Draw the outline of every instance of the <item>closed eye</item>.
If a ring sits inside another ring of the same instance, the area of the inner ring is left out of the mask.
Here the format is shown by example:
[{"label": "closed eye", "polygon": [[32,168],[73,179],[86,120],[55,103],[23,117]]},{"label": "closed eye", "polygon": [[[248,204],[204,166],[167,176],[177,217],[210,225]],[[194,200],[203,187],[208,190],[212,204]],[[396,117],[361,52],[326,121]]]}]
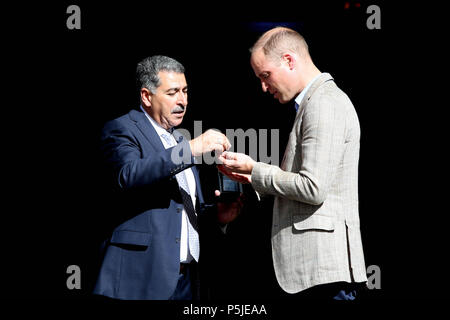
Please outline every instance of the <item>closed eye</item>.
[{"label": "closed eye", "polygon": [[[166,93],[170,96],[174,96],[176,94],[181,90],[179,89],[171,89]],[[185,93],[186,94],[188,90],[186,89],[188,88],[184,88],[182,89],[183,93]]]},{"label": "closed eye", "polygon": [[269,72],[264,72],[260,74],[261,79],[265,79],[264,80],[269,78],[270,74]]}]

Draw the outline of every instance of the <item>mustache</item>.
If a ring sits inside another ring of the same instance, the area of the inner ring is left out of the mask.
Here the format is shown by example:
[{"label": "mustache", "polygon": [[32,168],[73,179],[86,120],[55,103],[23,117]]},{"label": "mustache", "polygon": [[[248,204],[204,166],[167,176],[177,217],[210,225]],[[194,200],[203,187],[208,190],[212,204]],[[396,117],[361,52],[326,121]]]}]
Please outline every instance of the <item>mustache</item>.
[{"label": "mustache", "polygon": [[170,112],[173,113],[180,113],[185,111],[186,107],[187,106],[182,105],[178,105]]}]

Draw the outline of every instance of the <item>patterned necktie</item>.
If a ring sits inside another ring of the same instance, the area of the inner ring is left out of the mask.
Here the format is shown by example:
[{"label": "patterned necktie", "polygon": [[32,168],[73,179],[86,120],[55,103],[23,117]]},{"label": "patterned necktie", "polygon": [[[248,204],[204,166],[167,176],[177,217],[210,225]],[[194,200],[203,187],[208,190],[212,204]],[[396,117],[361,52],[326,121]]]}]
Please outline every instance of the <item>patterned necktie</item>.
[{"label": "patterned necktie", "polygon": [[[189,220],[188,227],[188,236],[189,250],[193,258],[198,262],[200,249],[199,246],[199,242],[198,227],[197,218],[194,207],[192,199],[190,195],[189,188],[184,170],[175,175],[176,176],[183,202],[184,208],[187,214]],[[171,138],[169,133],[163,133],[162,136],[167,143],[169,147],[176,145]]]}]

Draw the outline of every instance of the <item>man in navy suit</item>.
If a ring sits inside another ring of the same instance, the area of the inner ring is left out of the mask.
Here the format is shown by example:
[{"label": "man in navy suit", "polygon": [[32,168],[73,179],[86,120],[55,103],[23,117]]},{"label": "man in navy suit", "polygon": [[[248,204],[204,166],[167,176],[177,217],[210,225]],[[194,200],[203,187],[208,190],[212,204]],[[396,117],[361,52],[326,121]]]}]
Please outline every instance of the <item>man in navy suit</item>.
[{"label": "man in navy suit", "polygon": [[[174,59],[163,56],[152,56],[141,61],[137,67],[137,80],[140,91],[141,105],[138,109],[109,122],[103,128],[101,142],[103,155],[117,191],[113,200],[117,205],[105,224],[112,224],[112,231],[104,245],[102,263],[93,293],[119,299],[129,299],[188,300],[198,298],[198,278],[197,265],[200,256],[199,225],[197,219],[206,211],[197,169],[194,165],[194,157],[213,151],[219,154],[230,147],[228,139],[221,132],[209,130],[198,137],[189,141],[173,128],[181,124],[186,111],[187,101],[187,86],[183,66]],[[222,222],[236,216],[238,212],[231,214],[220,212]]]}]

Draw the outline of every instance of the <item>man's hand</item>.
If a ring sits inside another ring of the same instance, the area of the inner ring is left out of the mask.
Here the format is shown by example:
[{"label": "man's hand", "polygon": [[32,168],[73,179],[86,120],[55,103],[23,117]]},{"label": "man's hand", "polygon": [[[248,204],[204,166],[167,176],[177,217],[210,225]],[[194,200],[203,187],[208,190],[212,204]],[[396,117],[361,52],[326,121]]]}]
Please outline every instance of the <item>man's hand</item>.
[{"label": "man's hand", "polygon": [[229,141],[225,135],[215,130],[209,129],[201,135],[196,138],[189,141],[190,146],[191,150],[193,156],[199,156],[205,153],[215,150],[217,155],[221,154],[223,151],[228,150],[231,146]]},{"label": "man's hand", "polygon": [[228,152],[226,151],[221,154],[218,159],[223,163],[223,170],[234,173],[238,173],[246,175],[250,175],[253,169],[253,167],[256,162],[250,157],[244,154],[240,153]]},{"label": "man's hand", "polygon": [[[236,219],[239,215],[244,204],[245,198],[243,194],[241,194],[236,201],[228,203],[229,202],[217,202],[218,215],[217,216],[218,222],[221,224],[227,224],[231,222]],[[220,197],[220,191],[216,190],[215,193],[216,197]]]},{"label": "man's hand", "polygon": [[231,171],[222,165],[218,164],[220,165],[217,165],[218,170],[231,179],[240,183],[246,184],[251,183],[251,176],[250,174],[246,174],[236,173]]}]

